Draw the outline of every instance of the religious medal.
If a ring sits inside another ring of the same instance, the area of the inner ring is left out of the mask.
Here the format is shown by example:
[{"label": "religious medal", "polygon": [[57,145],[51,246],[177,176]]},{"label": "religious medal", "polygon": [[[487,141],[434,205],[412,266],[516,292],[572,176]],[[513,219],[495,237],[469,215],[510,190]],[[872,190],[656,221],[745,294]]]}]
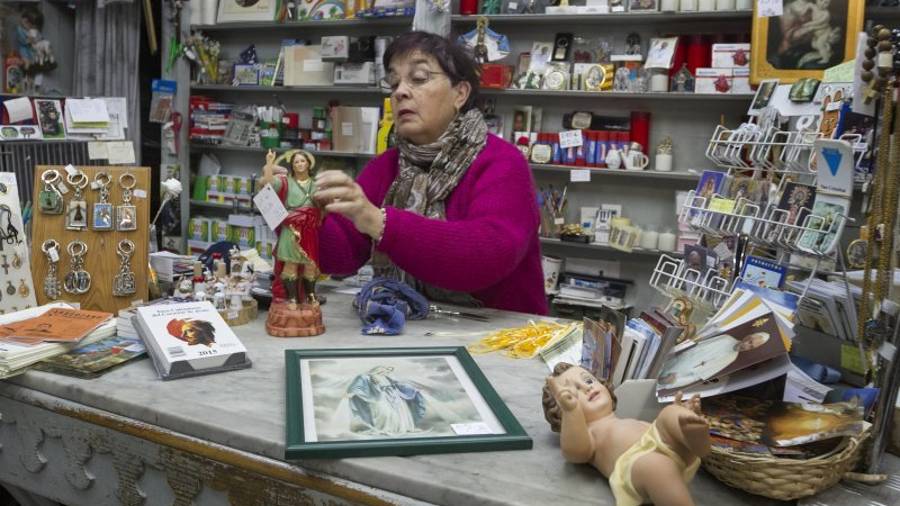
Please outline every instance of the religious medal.
[{"label": "religious medal", "polygon": [[117,252],[121,261],[119,272],[114,278],[113,291],[113,296],[126,296],[136,294],[135,275],[130,266],[130,261],[135,249],[135,245],[132,241],[125,239],[118,242]]},{"label": "religious medal", "polygon": [[[12,264],[11,264],[14,269],[18,269],[21,268],[22,264],[22,259],[18,252],[15,252],[12,260]],[[6,263],[6,260],[4,256],[4,263]]]},{"label": "religious medal", "polygon": [[91,274],[84,269],[84,258],[88,249],[85,242],[78,240],[68,243],[67,250],[71,259],[70,268],[70,272],[66,274],[63,285],[64,290],[69,293],[78,295],[86,293],[89,291],[91,284]]},{"label": "religious medal", "polygon": [[43,187],[38,196],[40,210],[44,213],[49,214],[62,214],[64,209],[62,194],[56,185],[60,182],[61,176],[57,170],[52,169],[44,172],[41,176]]},{"label": "religious medal", "polygon": [[136,184],[136,180],[133,174],[126,172],[119,177],[119,183],[122,189],[122,194],[123,204],[116,207],[116,222],[118,231],[130,231],[137,229],[136,219],[137,207],[131,204],[132,194],[132,190]]},{"label": "religious medal", "polygon": [[58,298],[60,294],[60,282],[58,278],[59,244],[56,240],[48,239],[43,243],[41,248],[48,260],[48,272],[44,279],[44,283],[43,288],[45,296],[53,301]]},{"label": "religious medal", "polygon": [[69,202],[66,209],[66,223],[65,228],[68,230],[82,230],[87,229],[88,225],[87,220],[87,204],[83,196],[83,189],[88,185],[88,178],[83,172],[76,172],[67,176],[67,181],[74,189],[74,194],[72,198]]},{"label": "religious medal", "polygon": [[20,285],[18,289],[19,294],[22,298],[26,298],[30,295],[30,291],[29,287],[25,284],[25,280],[21,278],[20,279]]},{"label": "religious medal", "polygon": [[14,286],[10,280],[7,281],[8,284],[6,288],[6,291],[8,295],[12,295],[16,294],[17,291],[15,286]]},{"label": "religious medal", "polygon": [[94,178],[93,189],[99,189],[99,202],[93,204],[92,215],[92,228],[95,230],[113,230],[113,207],[109,200],[109,187],[111,180],[109,175],[104,172],[98,172]]}]

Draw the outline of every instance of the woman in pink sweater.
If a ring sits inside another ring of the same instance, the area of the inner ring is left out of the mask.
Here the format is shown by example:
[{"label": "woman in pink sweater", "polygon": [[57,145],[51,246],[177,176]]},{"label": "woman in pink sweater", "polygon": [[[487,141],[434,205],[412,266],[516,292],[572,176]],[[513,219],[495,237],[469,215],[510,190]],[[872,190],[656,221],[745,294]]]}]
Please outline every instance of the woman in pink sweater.
[{"label": "woman in pink sweater", "polygon": [[431,300],[541,314],[548,312],[543,286],[538,228],[540,222],[532,176],[526,160],[514,146],[489,133],[474,100],[479,82],[477,66],[464,49],[437,35],[412,31],[396,38],[383,56],[387,75],[384,85],[390,93],[395,122],[396,147],[371,161],[355,181],[340,171],[325,171],[316,176],[316,198],[328,213],[320,233],[321,270],[334,274],[351,274],[371,258],[376,274],[405,280]]}]

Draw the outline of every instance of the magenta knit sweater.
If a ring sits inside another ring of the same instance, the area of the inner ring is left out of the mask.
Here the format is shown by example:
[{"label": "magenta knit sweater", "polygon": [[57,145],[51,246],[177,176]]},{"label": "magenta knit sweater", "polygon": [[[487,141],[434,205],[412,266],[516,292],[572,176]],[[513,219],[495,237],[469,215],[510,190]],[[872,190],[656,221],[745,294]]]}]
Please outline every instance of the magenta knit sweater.
[{"label": "magenta knit sweater", "polygon": [[[486,146],[477,156],[446,202],[446,221],[430,219],[411,212],[390,207],[386,208],[386,227],[378,249],[388,255],[397,266],[424,282],[448,289],[470,293],[487,307],[539,314],[547,314],[547,300],[544,293],[538,228],[540,221],[532,175],[526,160],[514,146],[493,135],[488,135]],[[356,272],[370,257],[371,241],[343,216],[330,213],[324,221],[320,236],[320,259],[322,271],[345,276]],[[380,207],[389,188],[398,173],[398,150],[392,149],[369,162],[357,180],[371,202]]]}]

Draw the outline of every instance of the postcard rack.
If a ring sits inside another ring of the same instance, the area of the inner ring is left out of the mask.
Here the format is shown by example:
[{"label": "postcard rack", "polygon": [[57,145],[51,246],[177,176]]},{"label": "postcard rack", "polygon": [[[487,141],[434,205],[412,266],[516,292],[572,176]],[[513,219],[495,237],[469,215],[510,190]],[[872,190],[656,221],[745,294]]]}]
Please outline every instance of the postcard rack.
[{"label": "postcard rack", "polygon": [[684,259],[662,254],[659,259],[654,269],[649,282],[653,288],[668,298],[687,297],[698,305],[710,308],[718,308],[727,300],[731,293],[734,283],[722,277],[714,270],[710,269],[704,274],[695,269],[687,267]]},{"label": "postcard rack", "polygon": [[[806,131],[787,131],[773,127],[765,128],[753,123],[744,123],[736,129],[730,129],[722,125],[717,126],[709,141],[705,155],[708,159],[721,168],[726,169],[730,174],[736,171],[763,171],[768,173],[815,176],[816,171],[812,155],[813,145],[816,140],[823,137],[822,133]],[[851,144],[857,175],[864,158],[868,145],[860,134],[847,133],[839,138]]]},{"label": "postcard rack", "polygon": [[799,214],[806,215],[800,224],[788,224],[789,212],[778,207],[776,203],[770,203],[764,208],[758,204],[743,197],[737,200],[731,212],[708,209],[708,201],[717,198],[725,198],[717,194],[708,199],[691,190],[679,214],[679,222],[687,224],[692,228],[711,235],[722,236],[743,234],[756,244],[779,248],[782,253],[796,253],[820,258],[831,257],[839,244],[840,237],[847,223],[855,220],[839,212],[828,216],[814,215],[811,209],[804,207]]}]

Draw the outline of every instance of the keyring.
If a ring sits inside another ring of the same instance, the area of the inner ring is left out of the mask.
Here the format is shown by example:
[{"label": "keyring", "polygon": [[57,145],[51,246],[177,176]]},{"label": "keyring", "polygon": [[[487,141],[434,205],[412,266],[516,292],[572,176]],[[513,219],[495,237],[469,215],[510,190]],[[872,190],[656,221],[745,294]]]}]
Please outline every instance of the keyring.
[{"label": "keyring", "polygon": [[50,169],[41,174],[41,178],[42,182],[48,185],[55,183],[60,180],[60,175],[58,171],[54,169]]},{"label": "keyring", "polygon": [[42,245],[41,249],[45,254],[49,254],[50,250],[54,249],[58,249],[59,244],[56,240],[52,239],[46,239]]},{"label": "keyring", "polygon": [[133,254],[135,249],[134,243],[130,240],[125,239],[119,242],[118,245],[117,250],[119,254],[125,256],[129,256]]},{"label": "keyring", "polygon": [[79,257],[84,255],[87,251],[87,245],[83,241],[77,240],[69,243],[67,247],[67,251],[71,257]]},{"label": "keyring", "polygon": [[102,187],[108,187],[111,181],[111,178],[109,174],[105,172],[97,172],[94,177],[94,181]]},{"label": "keyring", "polygon": [[66,178],[67,182],[74,187],[81,189],[86,187],[88,183],[88,177],[82,172],[77,172],[73,174],[68,174]]},{"label": "keyring", "polygon": [[[118,181],[121,187],[126,190],[129,190],[135,187],[136,183],[136,179],[134,175],[129,172],[121,174]],[[126,186],[125,180],[130,178],[131,183]]]}]

